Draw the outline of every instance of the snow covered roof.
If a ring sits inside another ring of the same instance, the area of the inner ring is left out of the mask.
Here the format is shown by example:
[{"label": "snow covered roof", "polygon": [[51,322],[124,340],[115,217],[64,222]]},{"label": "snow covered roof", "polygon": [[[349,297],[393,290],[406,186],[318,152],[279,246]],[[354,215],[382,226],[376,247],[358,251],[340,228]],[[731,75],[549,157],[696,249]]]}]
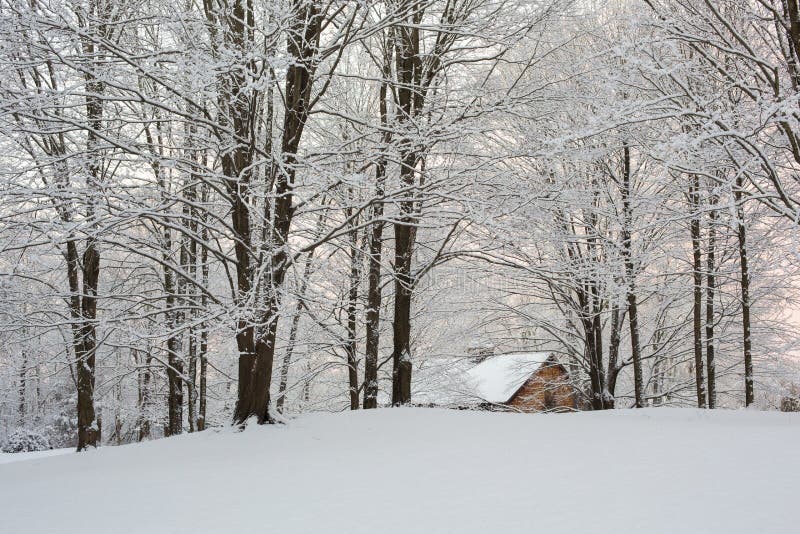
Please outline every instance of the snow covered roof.
[{"label": "snow covered roof", "polygon": [[548,358],[551,354],[543,352],[530,353],[507,354],[491,357],[468,370],[466,374],[474,384],[476,396],[488,402],[495,403],[503,403],[509,401],[514,394]]},{"label": "snow covered roof", "polygon": [[433,358],[421,362],[413,374],[412,397],[414,402],[422,404],[447,405],[465,405],[479,402],[502,403],[508,402],[514,394],[542,364],[546,362],[551,353],[543,352],[502,354],[490,357],[477,365],[470,358]]}]

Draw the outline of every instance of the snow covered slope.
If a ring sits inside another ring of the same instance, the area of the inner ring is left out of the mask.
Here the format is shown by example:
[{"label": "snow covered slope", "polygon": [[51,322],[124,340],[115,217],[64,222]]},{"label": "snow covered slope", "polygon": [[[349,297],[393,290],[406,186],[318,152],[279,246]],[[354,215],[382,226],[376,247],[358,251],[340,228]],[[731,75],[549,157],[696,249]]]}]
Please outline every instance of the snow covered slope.
[{"label": "snow covered slope", "polygon": [[15,462],[26,460],[36,459],[73,453],[75,448],[68,449],[64,448],[59,449],[54,449],[42,451],[32,452],[6,453],[0,452],[0,464]]},{"label": "snow covered slope", "polygon": [[141,444],[0,465],[0,533],[99,533],[130,534],[193,533],[438,534],[562,533],[775,534],[799,532],[800,518],[797,495],[800,478],[800,416],[791,414],[744,412],[706,412],[668,409],[549,415],[529,415],[417,409],[386,409],[367,412],[305,416],[285,426],[251,428],[242,433],[210,432]]}]

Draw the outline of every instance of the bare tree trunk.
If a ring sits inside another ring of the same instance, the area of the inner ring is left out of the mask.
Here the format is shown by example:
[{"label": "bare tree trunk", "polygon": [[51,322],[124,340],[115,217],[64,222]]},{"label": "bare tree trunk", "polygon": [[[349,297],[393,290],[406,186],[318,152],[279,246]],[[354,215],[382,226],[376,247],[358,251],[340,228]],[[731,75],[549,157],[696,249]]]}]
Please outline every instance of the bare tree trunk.
[{"label": "bare tree trunk", "polygon": [[[179,321],[176,309],[176,286],[172,269],[165,264],[164,269],[164,286],[166,295],[165,310],[165,317],[166,327],[169,333],[166,345],[167,353],[167,367],[166,371],[168,383],[168,394],[167,399],[168,421],[165,430],[165,436],[177,435],[182,433],[183,399],[183,362],[180,356],[181,348],[181,336],[177,331],[179,327]],[[164,229],[164,255],[168,256],[171,247],[171,235],[169,229]]]},{"label": "bare tree trunk", "polygon": [[150,405],[150,390],[151,374],[150,367],[152,363],[152,356],[148,348],[143,364],[138,361],[138,352],[134,352],[139,370],[139,378],[138,382],[139,386],[138,404],[139,412],[139,426],[138,441],[143,441],[151,437],[151,427],[149,411]]},{"label": "bare tree trunk", "polygon": [[747,244],[747,235],[742,198],[743,178],[738,174],[734,192],[736,206],[738,243],[740,263],[740,283],[741,291],[743,346],[745,374],[745,406],[749,407],[754,401],[754,385],[751,337],[750,304],[750,280]]},{"label": "bare tree trunk", "polygon": [[81,350],[77,357],[78,363],[76,367],[78,388],[78,451],[84,450],[90,447],[95,447],[99,444],[100,434],[99,424],[97,424],[94,403],[95,370],[96,364],[96,333],[95,329],[96,309],[96,299],[100,267],[100,258],[93,238],[88,238],[83,257],[83,291],[81,313],[82,317],[81,330]]},{"label": "bare tree trunk", "polygon": [[197,334],[193,326],[188,329],[188,367],[186,384],[187,394],[187,412],[188,430],[190,433],[197,430],[197,344],[198,346]]},{"label": "bare tree trunk", "polygon": [[592,313],[591,326],[594,339],[593,347],[594,353],[594,364],[596,368],[598,389],[597,396],[599,400],[598,404],[601,410],[608,408],[603,395],[606,381],[603,360],[604,347],[603,340],[603,327],[601,313],[604,306],[595,281],[590,282],[590,301],[592,304]]},{"label": "bare tree trunk", "polygon": [[604,404],[606,409],[613,409],[615,406],[615,393],[616,383],[619,372],[618,366],[620,339],[620,331],[622,322],[620,316],[620,308],[615,302],[612,306],[611,317],[611,327],[609,346],[609,356],[606,375],[606,382],[604,398]]},{"label": "bare tree trunk", "polygon": [[[349,246],[350,264],[347,315],[347,339],[345,345],[345,350],[347,359],[350,409],[357,410],[359,406],[358,360],[357,347],[357,311],[361,273],[361,255],[359,248],[358,216],[351,223],[351,229],[349,233]],[[348,219],[353,216],[352,207],[345,209]]]},{"label": "bare tree trunk", "polygon": [[26,390],[27,388],[26,379],[28,367],[28,357],[27,352],[24,348],[21,353],[22,359],[19,374],[19,379],[18,392],[19,396],[18,413],[18,425],[21,427],[25,425],[26,421]]},{"label": "bare tree trunk", "polygon": [[[410,341],[412,296],[414,283],[411,272],[414,244],[414,188],[416,184],[416,168],[418,161],[418,150],[415,146],[416,141],[409,136],[400,143],[400,181],[406,191],[399,203],[400,213],[397,221],[394,225],[395,247],[395,260],[394,271],[395,283],[393,333],[393,372],[392,405],[401,405],[411,403],[412,360]],[[399,84],[396,90],[398,124],[404,125],[421,113],[424,102],[421,84],[422,69],[421,62],[419,24],[423,13],[415,8],[406,13],[410,25],[396,27],[394,36],[396,73]]]},{"label": "bare tree trunk", "polygon": [[621,233],[622,241],[622,248],[626,278],[626,297],[628,305],[628,318],[630,330],[631,349],[634,371],[635,408],[640,408],[644,407],[643,375],[639,334],[637,297],[635,291],[635,279],[636,275],[632,255],[631,229],[633,217],[631,203],[632,188],[631,183],[631,162],[630,147],[624,142],[623,151],[622,196],[623,210],[623,221]]},{"label": "bare tree trunk", "polygon": [[401,222],[395,223],[395,290],[393,332],[393,384],[392,405],[408,404],[411,400],[411,380],[412,366],[410,340],[412,287],[411,266],[412,248],[411,225],[410,212],[410,202],[402,202],[401,211],[406,214],[401,216]]},{"label": "bare tree trunk", "polygon": [[660,355],[659,352],[662,347],[662,340],[664,333],[664,322],[666,317],[666,313],[659,313],[652,341],[654,360],[652,375],[653,405],[658,406],[664,404],[665,397],[669,399],[665,392],[666,373],[670,366],[668,355]]},{"label": "bare tree trunk", "polygon": [[598,329],[602,324],[596,320],[597,312],[596,291],[593,287],[592,282],[584,281],[581,288],[577,292],[578,299],[581,309],[580,321],[584,332],[584,348],[589,366],[589,376],[592,395],[591,400],[593,410],[602,410],[606,408],[604,397],[605,378],[602,366],[602,345],[598,345],[598,341],[602,341],[602,330],[598,333]]},{"label": "bare tree trunk", "polygon": [[[123,401],[122,380],[119,377],[115,386],[115,398],[114,421],[114,436],[116,439],[116,444],[121,445],[123,441],[123,430],[122,407]],[[116,367],[119,369],[122,365],[120,352],[116,351]]]},{"label": "bare tree trunk", "polygon": [[302,404],[304,408],[308,405],[310,401],[311,391],[311,366],[310,361],[306,361],[306,380],[304,381],[302,390],[301,394]]},{"label": "bare tree trunk", "polygon": [[[381,277],[381,267],[384,224],[382,220],[384,209],[383,200],[386,175],[386,156],[381,152],[376,163],[375,174],[375,191],[376,201],[372,210],[372,223],[369,244],[368,287],[367,293],[366,328],[364,386],[364,394],[363,405],[364,409],[372,409],[377,407],[378,385],[378,368],[380,337],[380,311],[382,300]],[[388,128],[388,79],[391,74],[392,48],[390,44],[384,51],[383,81],[379,94],[379,107],[381,124],[384,129],[382,137],[382,149],[386,150],[391,140],[391,134]],[[391,43],[392,28],[389,28]]]},{"label": "bare tree trunk", "polygon": [[[234,237],[234,252],[236,260],[236,288],[235,301],[238,308],[238,315],[235,336],[239,356],[238,367],[238,386],[237,403],[234,412],[234,422],[242,424],[251,416],[257,415],[259,420],[266,420],[266,406],[256,406],[257,388],[264,384],[253,384],[256,361],[256,333],[251,310],[245,309],[254,285],[251,264],[251,248],[252,242],[250,204],[253,155],[255,139],[255,125],[256,96],[253,89],[247,87],[249,75],[255,67],[251,62],[218,78],[218,105],[220,109],[220,121],[235,135],[235,145],[221,156],[221,168],[226,190],[231,206],[231,226]],[[234,0],[224,9],[216,3],[208,2],[203,3],[215,52],[219,49],[246,55],[254,37],[254,16],[251,3],[240,0]]]},{"label": "bare tree trunk", "polygon": [[[100,268],[100,255],[94,234],[86,238],[82,261],[82,292],[77,294],[80,301],[80,341],[76,355],[78,431],[78,451],[97,446],[100,440],[100,428],[95,416],[94,395],[97,339],[95,326],[97,306],[97,298]],[[82,40],[82,50],[85,57],[89,58],[92,66],[85,70],[84,77],[86,91],[85,104],[88,128],[86,134],[86,149],[88,156],[88,176],[91,181],[90,187],[97,187],[102,183],[103,173],[99,149],[103,118],[103,95],[105,88],[104,83],[97,78],[94,68],[97,62],[95,45],[92,38],[87,37]],[[105,33],[106,7],[100,0],[92,0],[89,7],[94,21],[101,21],[99,25],[89,28],[89,32],[98,32],[102,37]],[[94,199],[90,198],[87,205],[86,220],[93,221],[96,215]],[[73,256],[75,275],[77,275],[78,265],[77,250],[73,250]]]},{"label": "bare tree trunk", "polygon": [[692,212],[690,226],[693,256],[693,318],[694,362],[697,398],[697,404],[699,408],[706,408],[706,403],[704,369],[702,343],[702,266],[700,221],[699,209],[700,205],[699,198],[699,179],[698,175],[692,175],[689,192],[689,199]]},{"label": "bare tree trunk", "polygon": [[[82,300],[80,277],[80,265],[77,247],[75,238],[69,237],[66,243],[66,259],[68,280],[71,294],[69,301],[75,359],[75,380],[77,392],[78,432],[78,452],[91,447],[96,447],[99,440],[99,428],[95,421],[93,381],[94,369],[94,360],[89,358],[85,343],[85,335],[89,332],[83,314]],[[64,220],[69,221],[68,217]]]},{"label": "bare tree trunk", "polygon": [[[299,2],[294,5],[295,11],[287,40],[287,52],[292,61],[287,69],[284,94],[286,103],[281,144],[282,163],[275,177],[275,194],[274,221],[268,243],[269,257],[269,276],[264,288],[265,296],[265,310],[257,333],[251,325],[245,328],[240,338],[239,387],[234,417],[235,423],[242,424],[252,416],[260,424],[270,422],[270,391],[280,300],[279,290],[283,285],[288,265],[287,243],[293,216],[293,190],[299,145],[310,108],[313,70],[313,60],[322,26],[322,18],[316,2]],[[242,244],[250,242],[249,221],[245,223],[246,203],[240,206],[240,231],[236,231],[238,237],[245,239]],[[246,162],[252,160],[252,150],[247,150],[248,156],[228,171],[225,176],[236,176],[247,168]],[[240,42],[240,49],[248,38],[241,22],[231,22],[237,29],[231,34]],[[239,294],[243,296],[249,291],[251,274],[248,269],[240,274],[240,279],[247,278],[244,293],[240,282]],[[245,106],[236,113],[242,123],[249,126],[252,117],[247,116],[249,109]],[[245,139],[252,136],[248,126],[240,132]],[[241,90],[244,86],[245,80],[238,80],[235,87]],[[248,254],[246,246],[241,252],[242,257]],[[252,10],[248,8],[248,17],[252,17]],[[237,6],[244,12],[244,7],[237,2]],[[238,133],[242,127],[234,127]],[[239,193],[236,198],[243,199]]]},{"label": "bare tree trunk", "polygon": [[[383,223],[379,220],[383,212],[382,201],[378,201],[373,212],[374,221],[371,230],[369,250],[368,289],[367,297],[366,324],[365,362],[364,381],[364,394],[363,405],[364,409],[377,408],[378,384],[378,367],[380,336],[380,309],[382,301],[381,286],[381,264]],[[376,189],[381,189],[380,195],[382,195],[382,176]]]},{"label": "bare tree trunk", "polygon": [[42,396],[41,384],[42,386],[40,365],[37,362],[34,366],[35,390],[35,412],[34,414],[36,422],[39,423],[44,410],[46,399]]},{"label": "bare tree trunk", "polygon": [[716,406],[716,381],[715,358],[715,313],[714,309],[715,289],[716,282],[715,277],[716,222],[717,216],[716,209],[717,197],[712,195],[710,201],[708,236],[706,286],[706,322],[705,326],[706,340],[706,354],[708,389],[708,407],[713,410]]},{"label": "bare tree trunk", "polygon": [[[197,430],[202,432],[206,427],[207,401],[207,371],[208,363],[207,359],[208,347],[208,324],[204,321],[200,324],[199,359],[199,378]],[[200,299],[200,308],[203,313],[206,309],[208,304],[207,292],[209,281],[208,250],[207,242],[208,238],[207,215],[204,209],[200,216],[200,238],[204,244],[201,248],[200,257],[201,281],[203,289]],[[208,201],[209,189],[208,184],[201,185],[201,201],[204,205]],[[205,153],[202,158],[205,160]]]},{"label": "bare tree trunk", "polygon": [[[183,208],[184,221],[188,220],[188,234],[184,232],[182,249],[186,249],[186,266],[184,270],[188,275],[190,283],[185,283],[186,302],[189,306],[189,316],[187,333],[188,339],[188,374],[186,382],[187,388],[187,415],[189,432],[194,432],[197,428],[197,367],[198,335],[196,321],[198,313],[197,290],[197,241],[196,237],[198,228],[196,203],[197,199],[197,177],[193,173],[190,177],[190,183],[185,187],[186,193],[186,201]],[[192,158],[196,155],[192,153],[187,156]],[[193,141],[190,137],[189,141],[190,146]],[[190,135],[194,134],[190,128]]]},{"label": "bare tree trunk", "polygon": [[[182,361],[179,356],[181,349],[181,340],[177,331],[178,327],[178,317],[176,309],[176,287],[175,274],[170,265],[172,259],[173,249],[172,230],[165,224],[161,230],[161,246],[163,281],[165,299],[163,315],[167,337],[166,343],[167,361],[166,370],[168,386],[167,405],[168,420],[163,432],[166,437],[182,433],[182,378],[183,372]],[[148,126],[143,129],[154,160],[151,166],[160,190],[161,200],[165,205],[168,200],[168,185],[158,159],[161,155],[159,147],[165,146],[161,131],[161,123],[156,121],[157,145]]]},{"label": "bare tree trunk", "polygon": [[208,331],[204,322],[200,335],[200,343],[199,360],[200,364],[199,377],[198,407],[197,430],[202,431],[206,428],[207,402],[207,371],[208,363],[207,359],[208,341]]}]

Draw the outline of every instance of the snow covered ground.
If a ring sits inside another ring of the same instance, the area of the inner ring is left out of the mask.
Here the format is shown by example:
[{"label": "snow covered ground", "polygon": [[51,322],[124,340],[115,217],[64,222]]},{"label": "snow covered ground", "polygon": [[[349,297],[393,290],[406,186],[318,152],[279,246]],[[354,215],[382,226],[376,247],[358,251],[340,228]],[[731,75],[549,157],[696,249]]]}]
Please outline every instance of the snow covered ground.
[{"label": "snow covered ground", "polygon": [[667,409],[548,415],[502,414],[420,409],[389,409],[355,413],[308,415],[282,426],[248,428],[243,434],[226,430],[132,445],[0,465],[0,533],[111,533],[119,534],[186,533],[463,534],[536,533],[795,534],[800,530],[800,414],[679,410]]},{"label": "snow covered ground", "polygon": [[33,452],[9,453],[4,453],[0,452],[0,464],[36,459],[73,453],[75,449],[73,448],[62,448],[60,449],[55,449]]}]

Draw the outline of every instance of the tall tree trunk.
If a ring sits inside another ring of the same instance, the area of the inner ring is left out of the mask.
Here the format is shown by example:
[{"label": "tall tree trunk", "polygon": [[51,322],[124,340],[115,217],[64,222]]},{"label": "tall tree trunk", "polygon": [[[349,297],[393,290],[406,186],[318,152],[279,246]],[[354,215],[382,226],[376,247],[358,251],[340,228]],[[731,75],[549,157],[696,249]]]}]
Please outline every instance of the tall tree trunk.
[{"label": "tall tree trunk", "polygon": [[[175,273],[170,264],[173,254],[173,245],[172,232],[169,226],[165,224],[161,230],[160,240],[162,261],[163,283],[165,298],[163,315],[167,336],[166,345],[167,361],[166,370],[168,386],[167,403],[167,424],[163,429],[166,437],[182,433],[182,377],[183,373],[182,362],[179,355],[181,348],[181,341],[178,331],[178,320],[176,308],[176,288]],[[170,201],[169,194],[169,187],[166,181],[164,173],[159,163],[161,155],[160,149],[164,144],[160,122],[156,122],[157,137],[155,141],[148,125],[143,128],[150,151],[153,156],[151,167],[159,187],[162,205],[167,206]]]},{"label": "tall tree trunk", "polygon": [[151,437],[151,427],[149,410],[150,408],[150,390],[151,374],[150,367],[152,363],[152,356],[148,348],[144,361],[139,363],[138,356],[138,352],[135,353],[136,361],[139,368],[139,378],[138,382],[139,386],[138,390],[139,426],[138,441],[143,441]]},{"label": "tall tree trunk", "polygon": [[[393,330],[393,370],[392,405],[408,404],[411,400],[412,356],[410,342],[412,297],[414,282],[411,271],[414,247],[415,205],[416,168],[419,158],[419,149],[416,145],[417,141],[406,133],[399,146],[400,156],[400,182],[405,191],[399,203],[400,213],[397,221],[394,225],[395,260],[394,271],[395,284]],[[422,112],[424,101],[421,84],[422,74],[419,25],[422,15],[419,9],[409,7],[407,14],[409,25],[396,27],[394,36],[396,73],[399,84],[396,90],[396,110],[397,122],[401,125],[406,125]]]},{"label": "tall tree trunk", "polygon": [[[284,94],[286,103],[281,144],[282,163],[277,170],[275,178],[274,220],[267,247],[270,255],[268,277],[263,286],[265,298],[265,311],[259,321],[260,326],[257,332],[250,326],[240,342],[239,385],[234,421],[240,425],[253,416],[260,425],[272,420],[269,413],[271,380],[280,303],[280,291],[284,282],[289,260],[287,249],[289,234],[294,213],[293,193],[299,145],[310,108],[314,59],[321,29],[322,17],[315,2],[297,0],[294,5],[294,12],[287,42],[287,53],[292,60],[287,69]],[[250,236],[249,226],[236,236]],[[236,87],[244,89],[244,79]],[[252,137],[248,128],[246,138]],[[235,166],[243,171],[246,166]],[[251,287],[248,280],[247,289]]]},{"label": "tall tree trunk", "polygon": [[199,363],[200,367],[199,372],[198,411],[197,430],[202,431],[206,428],[207,414],[207,374],[208,362],[207,358],[208,344],[208,330],[206,324],[203,323],[200,335],[200,340]]},{"label": "tall tree trunk", "polygon": [[44,411],[44,404],[47,400],[42,396],[41,384],[42,386],[40,365],[36,363],[33,368],[34,369],[35,389],[35,411],[34,415],[36,423],[40,423],[41,417]]},{"label": "tall tree trunk", "polygon": [[78,390],[78,450],[84,450],[90,447],[95,447],[99,444],[100,432],[96,419],[94,404],[94,396],[96,357],[96,333],[95,326],[98,282],[100,270],[100,258],[93,238],[88,238],[83,257],[83,289],[84,293],[82,299],[81,352],[78,356],[77,374]]},{"label": "tall tree trunk", "polygon": [[[383,213],[382,201],[378,201],[373,212],[373,223],[371,230],[369,249],[368,288],[367,294],[366,325],[365,360],[363,409],[372,409],[377,407],[378,385],[378,367],[380,336],[380,310],[382,302],[381,279],[381,264],[383,223],[380,219]],[[382,177],[376,189],[380,189],[382,194]]]},{"label": "tall tree trunk", "polygon": [[666,318],[666,313],[659,313],[652,339],[652,344],[654,360],[652,375],[653,406],[659,406],[669,399],[668,394],[665,394],[666,388],[665,389],[666,375],[667,371],[670,367],[670,362],[669,355],[665,355],[659,354],[662,348],[662,342],[664,335],[664,322]]},{"label": "tall tree trunk", "polygon": [[603,396],[605,378],[602,368],[602,345],[598,347],[598,334],[597,330],[599,323],[595,321],[596,311],[595,297],[591,282],[584,281],[578,292],[578,298],[581,308],[581,323],[584,333],[584,348],[589,366],[589,375],[592,394],[591,401],[593,410],[602,410],[606,407]]},{"label": "tall tree trunk", "polygon": [[[234,421],[241,424],[260,410],[259,419],[266,419],[266,407],[255,408],[253,399],[255,395],[253,380],[255,372],[256,355],[255,340],[255,319],[248,304],[253,286],[253,274],[251,266],[251,251],[252,239],[250,215],[251,183],[253,172],[253,155],[255,139],[254,115],[256,96],[253,89],[248,86],[248,76],[255,67],[251,62],[218,78],[218,105],[220,109],[220,122],[233,133],[235,145],[221,155],[221,169],[228,198],[231,205],[231,226],[234,237],[234,253],[236,261],[236,284],[235,301],[238,313],[235,336],[239,356],[237,405],[234,411]],[[252,4],[241,0],[234,0],[225,10],[210,1],[203,4],[211,33],[211,42],[216,54],[221,50],[247,55],[254,39]]]},{"label": "tall tree trunk", "polygon": [[604,397],[604,389],[606,381],[603,360],[604,351],[602,314],[603,304],[596,282],[592,281],[590,284],[590,301],[593,305],[591,322],[594,339],[593,347],[594,353],[594,364],[598,376],[597,381],[599,388],[596,395],[599,400],[599,405],[600,409],[608,409]]},{"label": "tall tree trunk", "polygon": [[408,404],[411,400],[411,383],[412,365],[410,341],[411,325],[411,306],[413,285],[411,273],[411,262],[413,246],[412,241],[410,207],[411,202],[402,202],[401,207],[401,222],[395,223],[394,227],[395,235],[395,289],[393,331],[393,382],[392,405]]},{"label": "tall tree trunk", "polygon": [[[82,260],[82,291],[80,295],[80,350],[76,353],[78,436],[78,451],[98,446],[100,438],[100,426],[96,419],[94,396],[97,342],[96,327],[97,299],[100,269],[100,254],[95,234],[90,231],[86,239]],[[106,85],[97,77],[96,68],[99,62],[94,38],[87,36],[82,41],[82,52],[91,64],[84,72],[86,119],[87,117],[86,148],[88,159],[87,167],[90,189],[98,188],[103,180],[102,157],[100,153],[100,138],[103,122],[103,95]],[[90,25],[86,30],[97,38],[104,38],[106,32],[105,23],[108,19],[108,6],[101,0],[92,0],[89,6],[91,19],[83,22]],[[94,228],[96,215],[95,198],[88,198],[85,218]],[[77,250],[74,260],[77,262]]]},{"label": "tall tree trunk", "polygon": [[618,364],[619,356],[619,348],[621,339],[620,332],[622,322],[620,315],[620,309],[618,304],[613,303],[611,313],[611,327],[609,346],[609,356],[606,374],[606,385],[604,389],[604,409],[614,409],[615,405],[615,393],[616,383],[619,372]]},{"label": "tall tree trunk", "polygon": [[706,322],[705,326],[706,342],[706,354],[708,389],[708,406],[711,410],[716,407],[716,380],[715,357],[715,313],[714,308],[716,276],[715,278],[716,221],[717,217],[716,206],[717,200],[716,195],[711,195],[710,202],[708,237],[706,285]]},{"label": "tall tree trunk", "polygon": [[[185,194],[186,200],[183,207],[184,223],[184,228],[188,227],[188,232],[184,232],[182,248],[186,250],[186,265],[183,271],[189,276],[189,282],[184,285],[189,316],[187,332],[188,346],[188,370],[186,383],[187,387],[187,416],[189,432],[194,432],[197,428],[197,356],[199,340],[197,321],[198,310],[197,293],[197,264],[198,260],[197,247],[198,214],[196,206],[197,198],[197,176],[193,174],[190,177],[190,183],[185,186]],[[189,146],[193,142],[192,137],[193,132],[190,128]],[[194,160],[195,154],[191,153],[186,155]]]},{"label": "tall tree trunk", "polygon": [[[380,310],[382,302],[381,269],[384,224],[382,220],[384,209],[383,200],[386,176],[386,156],[384,152],[391,141],[391,134],[388,128],[388,80],[391,75],[392,45],[386,47],[384,54],[383,81],[379,93],[379,109],[381,125],[385,129],[382,138],[382,151],[377,160],[375,170],[375,193],[376,201],[371,212],[372,222],[369,240],[368,286],[367,293],[365,359],[363,408],[372,409],[377,407],[378,387],[378,368],[380,337]],[[390,44],[392,39],[392,29],[388,28]]]},{"label": "tall tree trunk", "polygon": [[[347,356],[350,410],[357,410],[359,406],[358,363],[357,344],[357,311],[361,270],[360,266],[361,262],[360,253],[358,246],[359,233],[357,229],[357,220],[353,220],[349,237],[350,241],[349,251],[350,257],[350,268],[347,313],[347,337],[345,351]],[[351,212],[348,217],[352,216]]]},{"label": "tall tree trunk", "polygon": [[76,240],[71,235],[66,242],[66,252],[67,274],[70,291],[69,307],[72,326],[74,352],[75,356],[75,379],[77,394],[78,432],[78,451],[97,446],[99,439],[99,428],[95,421],[93,377],[94,373],[94,362],[88,356],[84,337],[88,330],[86,326],[83,314],[80,275],[80,263]]},{"label": "tall tree trunk", "polygon": [[734,191],[737,217],[738,250],[740,261],[740,278],[742,313],[743,350],[745,373],[745,406],[749,407],[754,401],[754,384],[751,337],[750,302],[750,280],[746,230],[742,191],[743,187],[743,178],[739,174],[736,181],[736,187]]},{"label": "tall tree trunk", "polygon": [[631,355],[633,363],[634,373],[634,408],[645,408],[643,378],[640,339],[639,335],[638,312],[637,300],[634,288],[629,286],[627,294],[627,309],[629,325],[631,345]]},{"label": "tall tree trunk", "polygon": [[26,392],[27,388],[26,379],[28,368],[28,357],[27,352],[24,348],[21,353],[22,359],[19,373],[18,396],[19,394],[18,415],[18,425],[21,427],[25,425],[26,421]]},{"label": "tall tree trunk", "polygon": [[624,142],[623,151],[622,194],[623,212],[623,221],[621,233],[622,241],[622,248],[626,278],[626,296],[628,307],[628,318],[630,330],[631,350],[634,372],[635,407],[640,408],[644,407],[643,375],[639,332],[637,299],[635,289],[635,280],[636,274],[633,261],[631,231],[633,216],[631,202],[632,189],[631,180],[631,160],[630,147]]},{"label": "tall tree trunk", "polygon": [[[166,371],[168,384],[167,406],[168,418],[167,425],[165,429],[165,437],[182,434],[183,404],[183,361],[180,355],[182,348],[181,335],[177,332],[180,326],[179,315],[176,309],[177,305],[175,276],[171,268],[165,264],[164,269],[164,287],[166,295],[164,315],[168,336],[166,344],[167,356],[167,367]],[[166,262],[168,260],[172,247],[170,230],[165,228],[163,237],[164,241],[163,248]]]},{"label": "tall tree trunk", "polygon": [[[122,409],[123,401],[122,380],[117,378],[115,388],[114,429],[113,437],[114,437],[117,445],[121,445],[123,441],[123,426]],[[117,369],[121,369],[122,365],[120,351],[116,351],[116,362],[115,362]]]},{"label": "tall tree trunk", "polygon": [[[197,431],[203,431],[206,427],[207,404],[208,332],[208,325],[204,320],[199,326],[200,330],[199,351],[198,355],[199,361],[199,376]],[[203,314],[208,306],[207,292],[209,281],[208,248],[207,244],[208,238],[207,213],[202,209],[200,216],[200,238],[203,244],[201,248],[200,255],[201,284],[204,289],[201,294],[200,301],[200,309]],[[208,202],[209,186],[204,183],[201,187],[201,201],[204,205]],[[203,163],[205,166],[205,153]]]},{"label": "tall tree trunk", "polygon": [[693,260],[693,322],[694,360],[697,401],[698,408],[706,408],[706,400],[703,355],[702,342],[702,264],[700,220],[699,179],[698,175],[692,175],[689,192],[690,207],[692,211],[690,226]]}]

